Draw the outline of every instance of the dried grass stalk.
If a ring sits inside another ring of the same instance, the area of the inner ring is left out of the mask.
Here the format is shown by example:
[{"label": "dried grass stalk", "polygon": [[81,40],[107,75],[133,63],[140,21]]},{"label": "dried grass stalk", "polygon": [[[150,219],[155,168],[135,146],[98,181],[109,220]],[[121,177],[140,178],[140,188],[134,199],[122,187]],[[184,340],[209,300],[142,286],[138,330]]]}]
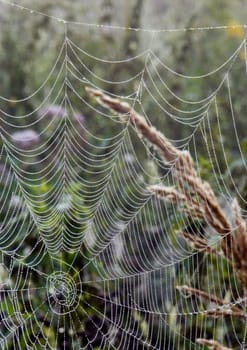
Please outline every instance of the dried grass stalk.
[{"label": "dried grass stalk", "polygon": [[176,287],[177,290],[190,294],[208,301],[209,302],[217,304],[221,308],[216,308],[204,311],[204,315],[207,316],[217,317],[224,316],[229,316],[238,317],[246,319],[247,317],[246,313],[239,307],[238,306],[234,304],[230,304],[226,302],[222,299],[217,297],[218,296],[213,295],[201,290],[185,285],[181,285]]},{"label": "dried grass stalk", "polygon": [[230,348],[224,346],[218,342],[214,340],[210,340],[201,338],[196,339],[197,343],[208,346],[209,349],[212,350],[232,350],[234,349]]},{"label": "dried grass stalk", "polygon": [[238,203],[234,201],[233,208],[233,212],[235,219],[234,225],[231,224],[218,203],[216,196],[209,184],[201,179],[196,169],[191,156],[188,151],[182,151],[173,146],[171,142],[160,132],[154,127],[148,124],[144,117],[137,113],[129,104],[107,95],[101,91],[90,88],[87,88],[88,93],[98,101],[103,106],[116,112],[123,121],[127,120],[136,128],[139,135],[153,145],[159,153],[164,163],[169,166],[176,180],[176,188],[160,186],[153,186],[149,187],[150,191],[159,197],[172,202],[176,202],[185,213],[193,219],[203,219],[222,237],[221,242],[221,247],[225,255],[232,263],[242,283],[245,290],[247,290],[247,261],[246,257],[247,247],[247,238],[246,225],[241,215]]},{"label": "dried grass stalk", "polygon": [[198,297],[201,297],[206,300],[216,303],[218,305],[222,306],[226,304],[223,299],[221,299],[213,295],[201,290],[185,285],[181,285],[176,287],[177,290],[185,292],[189,294],[194,295]]},{"label": "dried grass stalk", "polygon": [[219,250],[216,248],[209,246],[207,240],[194,234],[184,231],[180,231],[179,233],[194,249],[201,250],[210,254],[221,255],[221,257],[223,253]]},{"label": "dried grass stalk", "polygon": [[234,317],[241,318],[246,320],[247,318],[247,317],[246,313],[242,312],[233,311],[230,307],[230,309],[218,309],[206,310],[203,312],[204,316],[216,318],[223,317]]}]

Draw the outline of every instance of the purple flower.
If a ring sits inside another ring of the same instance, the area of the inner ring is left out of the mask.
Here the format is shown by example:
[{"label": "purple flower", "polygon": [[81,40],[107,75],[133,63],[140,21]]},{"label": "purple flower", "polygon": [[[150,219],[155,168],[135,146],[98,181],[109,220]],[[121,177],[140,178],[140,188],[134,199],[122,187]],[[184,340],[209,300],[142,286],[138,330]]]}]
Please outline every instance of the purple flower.
[{"label": "purple flower", "polygon": [[50,105],[43,108],[39,111],[39,116],[41,117],[54,119],[55,118],[59,118],[59,119],[64,117],[66,113],[66,111],[64,107],[59,105],[53,104]]},{"label": "purple flower", "polygon": [[83,125],[85,121],[85,119],[84,115],[78,112],[76,112],[75,114],[74,112],[73,118],[75,122],[79,122],[78,123]]},{"label": "purple flower", "polygon": [[[65,108],[63,106],[55,104],[52,104],[43,108],[39,111],[39,116],[45,118],[56,119],[60,119],[65,117],[67,113]],[[84,124],[85,120],[85,119],[84,115],[78,112],[74,112],[72,116],[73,117],[72,120],[73,121],[82,125]]]},{"label": "purple flower", "polygon": [[40,142],[40,138],[39,134],[35,131],[31,129],[27,129],[25,130],[16,132],[11,135],[11,139],[14,144],[19,147],[26,149],[30,149],[30,148]]}]

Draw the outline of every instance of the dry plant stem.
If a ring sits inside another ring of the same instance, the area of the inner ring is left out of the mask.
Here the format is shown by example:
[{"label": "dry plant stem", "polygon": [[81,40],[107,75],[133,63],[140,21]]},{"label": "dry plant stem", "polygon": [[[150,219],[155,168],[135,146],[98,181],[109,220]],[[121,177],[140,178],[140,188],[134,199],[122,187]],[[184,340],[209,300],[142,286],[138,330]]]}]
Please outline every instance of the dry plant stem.
[{"label": "dry plant stem", "polygon": [[238,204],[237,200],[234,200],[233,207],[235,220],[235,224],[237,228],[237,235],[236,239],[234,239],[233,249],[233,253],[235,265],[234,267],[238,273],[239,277],[243,284],[246,290],[247,290],[246,284],[247,278],[247,243],[246,224],[241,215],[240,208]]},{"label": "dry plant stem", "polygon": [[225,302],[221,299],[213,295],[209,294],[208,293],[198,289],[190,287],[186,285],[182,285],[176,287],[177,290],[189,293],[189,294],[204,298],[205,299],[211,302],[213,302],[221,306],[225,304]]},{"label": "dry plant stem", "polygon": [[242,309],[235,305],[230,305],[223,300],[213,295],[201,290],[187,286],[188,285],[180,285],[182,286],[178,286],[175,288],[181,291],[186,292],[190,294],[195,296],[200,297],[210,302],[212,302],[220,306],[225,306],[228,308],[226,309],[222,308],[218,309],[216,308],[212,310],[206,310],[205,313],[206,315],[215,316],[220,316],[224,315],[229,316],[235,316],[242,317],[246,318],[247,315],[244,313]]},{"label": "dry plant stem", "polygon": [[198,177],[193,164],[193,161],[189,153],[185,151],[181,151],[174,147],[166,137],[155,128],[149,125],[143,116],[139,115],[128,103],[121,102],[120,100],[111,97],[98,90],[87,88],[87,90],[91,96],[95,97],[100,104],[120,114],[120,118],[125,120],[128,119],[132,125],[136,127],[141,136],[154,145],[159,152],[164,162],[170,166],[173,172],[175,172],[181,194],[190,202],[193,194],[185,192],[185,182],[196,195],[197,199],[201,199],[203,202],[203,208],[209,222],[217,231],[223,235],[228,233],[231,231],[231,227],[218,204],[215,196],[209,185],[202,182],[200,178]]},{"label": "dry plant stem", "polygon": [[245,320],[247,320],[247,316],[244,312],[240,312],[232,311],[232,309],[214,309],[210,310],[207,310],[202,313],[207,317],[219,318],[220,317],[234,317],[241,318]]},{"label": "dry plant stem", "polygon": [[139,135],[153,145],[159,153],[164,163],[169,166],[177,181],[176,186],[178,188],[159,186],[153,186],[148,189],[159,197],[177,203],[186,214],[193,219],[203,219],[222,237],[221,242],[221,247],[225,256],[231,261],[242,283],[245,290],[247,290],[247,261],[246,257],[247,247],[247,236],[245,223],[240,213],[240,209],[236,200],[234,204],[233,212],[235,216],[235,228],[231,225],[221,208],[211,187],[207,182],[202,181],[194,165],[191,155],[186,151],[182,151],[173,146],[169,140],[160,132],[155,128],[147,123],[144,117],[137,113],[129,104],[109,96],[98,90],[87,88],[88,93],[98,101],[103,106],[114,111],[119,114],[119,118],[124,121],[128,120],[137,130]]},{"label": "dry plant stem", "polygon": [[183,231],[178,233],[194,248],[198,250],[201,250],[210,254],[221,255],[222,257],[222,252],[208,245],[208,242],[204,239],[188,232]]},{"label": "dry plant stem", "polygon": [[129,120],[131,124],[135,126],[140,133],[142,137],[143,137],[155,146],[161,151],[161,154],[165,161],[171,163],[175,162],[178,159],[180,151],[175,148],[164,136],[164,135],[157,131],[154,127],[150,126],[142,116],[135,112],[129,104],[121,101],[115,98],[109,96],[98,90],[86,88],[87,92],[93,97],[96,98],[99,103],[107,108],[119,113],[122,120]]},{"label": "dry plant stem", "polygon": [[222,345],[218,342],[214,340],[210,340],[201,338],[196,339],[197,343],[208,346],[209,349],[212,350],[234,350],[231,348],[229,348]]}]

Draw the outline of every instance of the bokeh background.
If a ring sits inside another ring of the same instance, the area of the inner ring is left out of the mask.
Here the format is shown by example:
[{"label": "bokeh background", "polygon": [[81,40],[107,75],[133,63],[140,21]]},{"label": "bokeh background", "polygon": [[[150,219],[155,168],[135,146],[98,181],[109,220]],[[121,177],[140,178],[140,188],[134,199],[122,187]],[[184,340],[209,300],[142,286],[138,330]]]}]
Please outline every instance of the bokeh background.
[{"label": "bokeh background", "polygon": [[[0,2],[0,81],[1,109],[6,112],[1,114],[1,203],[0,220],[2,229],[11,224],[11,234],[7,243],[9,255],[0,251],[0,336],[5,339],[9,331],[1,320],[10,316],[13,327],[19,322],[15,314],[15,306],[27,319],[42,299],[42,281],[34,271],[32,277],[25,266],[20,269],[20,263],[13,264],[11,257],[16,254],[27,263],[33,263],[42,250],[35,229],[23,240],[29,227],[29,220],[23,209],[25,202],[18,192],[13,169],[31,185],[25,188],[30,198],[41,197],[43,202],[31,208],[38,217],[50,212],[58,205],[69,212],[68,231],[74,231],[75,239],[84,231],[84,219],[91,216],[92,196],[84,197],[79,179],[68,186],[68,197],[58,204],[55,191],[57,179],[53,166],[57,161],[57,153],[52,151],[61,135],[64,125],[58,125],[64,114],[64,102],[58,92],[65,78],[59,64],[64,59],[63,50],[58,65],[54,66],[65,39],[65,25],[49,15],[71,21],[67,26],[67,38],[72,40],[67,52],[71,60],[68,91],[71,103],[69,113],[71,122],[70,135],[79,145],[81,152],[90,150],[88,144],[93,141],[99,149],[101,173],[109,166],[100,150],[110,152],[112,145],[108,140],[122,131],[122,125],[98,115],[84,89],[88,84],[125,98],[135,95],[143,67],[147,68],[144,73],[145,88],[141,91],[141,105],[136,108],[145,112],[150,121],[179,147],[185,146],[193,130],[191,122],[181,123],[168,115],[175,111],[168,106],[189,110],[189,106],[177,99],[164,88],[164,81],[171,91],[185,100],[201,101],[214,92],[228,70],[231,87],[231,98],[235,113],[233,121],[228,89],[225,83],[217,96],[217,105],[221,125],[214,109],[210,110],[210,122],[203,125],[188,146],[197,163],[201,176],[209,181],[223,202],[227,202],[231,196],[237,196],[243,209],[247,210],[247,177],[245,165],[247,141],[246,134],[246,112],[247,108],[246,89],[246,50],[244,45],[238,50],[246,35],[244,27],[231,27],[211,30],[165,31],[159,29],[179,29],[196,27],[231,26],[247,23],[247,3],[242,0],[202,0],[197,2],[190,0],[159,1],[137,0],[115,1],[111,0],[73,1],[32,0],[15,3],[50,16],[40,15]],[[196,272],[199,287],[210,291],[209,279],[214,279],[214,294],[230,300],[240,295],[241,286],[237,284],[226,261],[222,257],[220,273],[216,275],[218,259],[201,253],[163,275],[154,273],[147,292],[145,284],[135,282],[133,287],[144,309],[151,290],[156,289],[157,309],[166,313],[165,319],[120,306],[124,302],[133,305],[127,290],[114,282],[108,286],[107,299],[116,300],[114,323],[106,321],[112,317],[112,303],[102,302],[106,297],[97,281],[98,276],[106,276],[105,263],[113,276],[117,276],[121,267],[123,272],[125,263],[140,272],[141,251],[138,246],[160,241],[168,227],[173,238],[180,224],[177,214],[165,226],[150,209],[150,222],[145,226],[141,215],[132,227],[138,237],[126,254],[129,236],[123,234],[115,246],[116,261],[106,254],[103,260],[87,267],[79,278],[87,282],[81,301],[86,312],[78,312],[79,318],[72,330],[63,326],[67,322],[45,316],[47,305],[38,312],[35,325],[29,325],[2,344],[3,349],[41,349],[47,346],[46,339],[56,349],[76,349],[80,346],[89,349],[190,349],[203,348],[195,344],[195,339],[201,337],[218,339],[230,347],[238,349],[245,336],[245,324],[234,320],[219,320],[178,316],[182,312],[194,310],[197,300],[190,300],[187,304],[179,303],[174,287]],[[116,173],[126,175],[122,180],[125,206],[117,217],[121,226],[123,217],[128,211],[128,193],[135,193],[135,186],[131,187],[132,178],[138,179],[139,184],[152,183],[166,172],[159,161],[155,162],[134,132],[130,131],[131,147],[126,149],[125,157],[116,165]],[[6,291],[16,284],[24,288],[30,280],[34,292],[30,295],[19,297],[14,308],[11,295]],[[73,264],[73,268],[81,269],[85,261],[73,257],[67,250],[56,256],[59,266]],[[74,168],[82,178],[97,182],[101,180],[99,173],[95,173],[81,161]],[[43,170],[34,166],[39,161],[50,170],[51,177],[41,181],[30,173]],[[181,75],[199,76],[216,71],[204,79],[185,79],[173,74],[162,66],[162,62]],[[51,150],[38,156],[32,154],[32,147],[46,141]],[[50,258],[45,254],[39,263],[39,271],[50,273]],[[8,161],[3,139],[14,146],[11,152],[13,163]],[[119,318],[135,334],[134,338],[116,325]],[[58,236],[51,217],[46,223],[47,231]],[[158,263],[147,246],[147,260],[152,267]],[[215,70],[235,53],[233,66],[230,60],[222,70]],[[162,96],[167,99],[166,114],[162,109]],[[88,239],[92,247],[97,237],[93,233]],[[148,29],[147,31],[122,29],[127,27]],[[112,199],[110,194],[105,201],[110,208]],[[85,245],[83,255],[87,259],[90,255]],[[86,81],[82,83],[73,77],[73,73]],[[151,49],[149,58],[141,53]],[[9,122],[8,114],[18,117]],[[196,225],[192,231],[203,235],[205,231],[196,232]],[[97,141],[91,135],[106,139]],[[70,219],[76,216],[79,207],[80,218]],[[201,303],[201,309],[208,307],[207,303]],[[46,198],[46,194],[51,191],[53,197]],[[48,84],[42,85],[49,74]],[[129,340],[125,343],[121,342],[124,336]],[[84,138],[77,137],[76,129]],[[68,164],[74,165],[72,156]],[[141,339],[148,339],[149,346]],[[56,129],[53,141],[50,137]],[[164,208],[164,216],[170,214]],[[221,195],[227,192],[228,199]]]}]

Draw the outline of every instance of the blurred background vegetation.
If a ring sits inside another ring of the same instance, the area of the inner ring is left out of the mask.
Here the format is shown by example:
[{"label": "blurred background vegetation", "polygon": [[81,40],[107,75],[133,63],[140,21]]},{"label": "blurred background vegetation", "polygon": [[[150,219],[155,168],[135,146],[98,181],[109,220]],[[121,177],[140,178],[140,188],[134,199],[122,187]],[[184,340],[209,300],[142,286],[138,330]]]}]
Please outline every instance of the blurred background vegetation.
[{"label": "blurred background vegetation", "polygon": [[[207,97],[216,89],[230,65],[205,79],[190,79],[176,78],[159,63],[164,62],[175,71],[185,75],[203,75],[215,69],[228,59],[239,46],[245,37],[244,28],[198,31],[158,32],[124,30],[105,26],[114,26],[151,29],[172,28],[205,27],[246,23],[247,5],[244,0],[202,0],[196,3],[192,0],[156,1],[134,0],[120,1],[116,0],[72,1],[30,0],[17,3],[38,11],[73,22],[80,22],[101,24],[105,27],[70,24],[67,28],[68,39],[84,51],[80,51],[72,44],[68,49],[68,54],[74,65],[73,73],[83,72],[82,77],[94,85],[116,95],[131,96],[137,91],[143,67],[147,67],[143,76],[145,84],[142,89],[141,104],[148,118],[179,147],[183,147],[188,141],[192,132],[191,126],[177,122],[162,111],[162,94],[165,90],[163,82],[177,95],[184,99],[196,101]],[[148,349],[152,346],[161,349],[186,349],[197,348],[194,342],[202,333],[205,338],[215,338],[232,347],[240,348],[237,339],[244,340],[245,324],[229,320],[204,319],[200,314],[194,317],[177,315],[198,307],[197,300],[192,298],[186,303],[175,301],[180,299],[173,286],[182,283],[196,272],[200,277],[199,287],[223,298],[236,298],[241,286],[236,285],[227,262],[222,257],[221,266],[217,266],[219,259],[199,253],[196,257],[161,274],[153,274],[151,284],[157,292],[158,310],[166,313],[165,320],[153,315],[126,309],[126,315],[119,306],[130,297],[112,282],[108,296],[111,300],[118,295],[114,312],[126,322],[136,337],[124,334],[128,338],[128,345],[120,345],[124,332],[118,327],[113,331],[110,346],[104,335],[109,333],[113,305],[102,302],[106,296],[97,282],[88,283],[80,302],[86,311],[79,313],[80,322],[75,322],[73,331],[58,326],[59,320],[45,317],[46,307],[37,316],[50,343],[60,349],[77,349],[78,344],[74,341],[75,333],[81,347],[91,342],[90,348]],[[18,148],[28,150],[30,146],[26,141],[27,135],[38,145],[41,137],[51,143],[52,128],[58,128],[56,118],[64,112],[58,106],[62,100],[53,101],[65,76],[60,77],[51,98],[46,99],[60,72],[56,66],[48,84],[26,103],[15,103],[15,100],[25,99],[40,87],[51,70],[64,42],[64,25],[48,17],[31,14],[14,7],[0,4],[0,95],[12,99],[11,103],[1,100],[1,108],[9,114],[19,116],[31,113],[45,100],[44,107],[53,121],[47,129],[47,120],[36,123],[34,129],[25,126],[38,118],[40,112],[31,114],[31,119],[17,118],[14,126],[8,124],[8,115],[2,115],[2,135]],[[217,105],[220,117],[220,125],[214,108],[209,110],[210,124],[202,123],[189,147],[196,160],[202,177],[210,182],[219,195],[227,189],[229,195],[237,195],[243,208],[247,210],[247,176],[245,167],[247,138],[246,133],[246,52],[243,46],[237,55],[230,77],[232,100],[235,112],[235,126],[232,121],[227,86],[223,85],[217,96]],[[8,193],[1,204],[0,220],[3,226],[11,208],[16,211],[15,222],[11,222],[16,240],[14,250],[17,246],[20,256],[28,255],[31,262],[40,250],[38,235],[36,230],[21,244],[28,226],[27,218],[20,197],[16,196],[14,209],[12,193],[18,192],[15,181],[6,181],[9,169],[2,171],[0,187],[2,193]],[[118,174],[126,174],[123,170],[130,164],[127,180],[123,178],[125,208],[122,215],[128,212],[128,193],[135,193],[135,187],[131,187],[131,179],[138,177],[140,186],[165,173],[160,164],[153,161],[135,134],[130,134],[133,149],[129,148],[126,157],[119,161],[116,167]],[[150,205],[150,224],[144,227],[141,215],[132,227],[138,237],[132,244],[126,256],[122,252],[118,262],[105,260],[115,276],[124,259],[139,272],[138,262],[142,259],[139,245],[143,237],[143,246],[160,241],[165,231],[169,230],[172,238],[180,225],[177,216],[169,219],[169,226],[157,223],[157,218]],[[68,92],[73,107],[70,111],[72,123],[71,134],[75,138],[73,126],[83,134],[85,126],[93,135],[105,138],[113,137],[122,130],[122,126],[112,122],[111,118],[101,118],[69,88]],[[67,222],[68,228],[83,233],[84,225],[75,227],[79,221],[90,215],[91,199],[78,196],[83,190],[79,181],[70,185],[70,203],[62,203],[73,219],[80,207],[81,218]],[[32,208],[41,218],[44,212],[52,212],[54,203],[45,199],[46,194],[58,179],[54,176],[43,183],[35,182],[35,187],[27,187],[30,197],[41,196],[44,200],[41,206]],[[19,263],[12,267],[10,258],[1,253],[0,288],[6,288],[6,281],[15,280],[20,268]],[[28,341],[32,349],[33,334],[39,330],[37,325],[30,331],[28,327],[7,342],[6,349],[15,349],[15,342],[24,350]],[[33,170],[36,159],[21,157],[13,151],[15,158],[14,167],[18,167],[23,175]],[[97,262],[97,266],[90,265],[80,278],[87,282],[97,280],[97,275],[104,274],[104,263]],[[2,319],[13,312],[10,297],[7,292],[0,298],[0,315]],[[75,269],[81,269],[84,262],[80,259],[73,261],[69,253],[65,252],[59,256],[59,263],[68,266],[72,263]],[[145,307],[148,294],[144,286],[135,282],[135,291]],[[71,87],[88,102],[84,88],[71,74]],[[167,94],[168,104],[184,110],[189,106],[178,101],[172,94]],[[90,173],[90,167],[83,172],[80,167],[80,177],[96,181],[101,179],[99,175]],[[39,267],[43,273],[50,273],[49,256],[44,256]],[[19,301],[19,308],[27,318],[29,299]],[[34,287],[42,287],[42,281],[33,271],[32,282]],[[191,230],[197,234],[204,234],[208,229],[196,224]],[[38,305],[42,299],[42,293],[38,291],[32,296],[34,305]],[[156,264],[155,257],[151,254],[145,258],[150,268]],[[107,145],[107,141],[97,141],[96,146],[111,150],[111,144]],[[57,155],[52,152],[46,161],[47,166],[55,161]],[[105,63],[101,60],[126,60],[121,64]],[[156,56],[139,55],[150,48]],[[41,349],[45,341],[40,338],[40,343],[35,342],[35,349]],[[121,244],[128,246],[128,235],[123,235]],[[96,142],[88,133],[84,140]],[[7,157],[1,141],[2,159]],[[143,344],[142,339],[149,339],[150,346]],[[166,105],[166,109],[172,114],[175,110]],[[47,222],[47,231],[53,227],[52,223]],[[5,337],[8,331],[0,327],[2,333]],[[234,127],[237,131],[240,142],[236,139]],[[210,279],[215,281],[211,292]],[[29,274],[23,267],[21,275]],[[25,281],[19,281],[20,286],[25,287]],[[80,144],[81,149],[87,148],[87,144]],[[102,172],[107,165],[101,162]],[[91,253],[83,252],[87,259]],[[141,166],[134,160],[139,159]],[[216,266],[219,273],[215,276]],[[120,214],[119,223],[123,220]],[[157,338],[161,339],[157,346]],[[107,198],[110,204],[110,194]]]}]

